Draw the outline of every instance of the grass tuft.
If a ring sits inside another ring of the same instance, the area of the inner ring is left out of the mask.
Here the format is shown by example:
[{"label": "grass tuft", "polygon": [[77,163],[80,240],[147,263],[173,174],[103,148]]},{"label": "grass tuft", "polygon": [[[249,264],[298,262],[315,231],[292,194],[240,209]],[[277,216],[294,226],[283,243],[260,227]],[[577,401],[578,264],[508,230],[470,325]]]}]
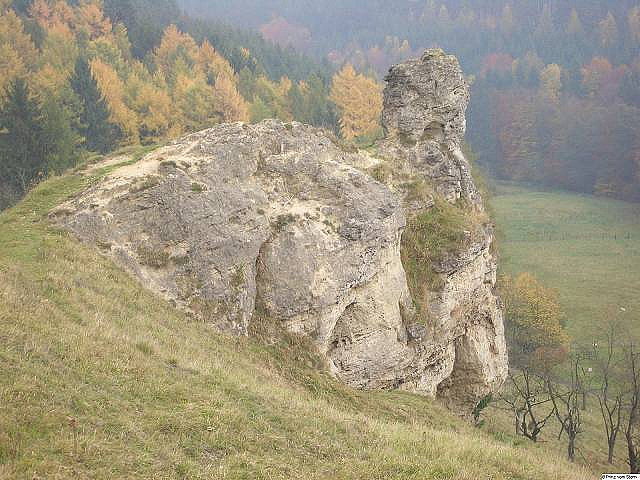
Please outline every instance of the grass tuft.
[{"label": "grass tuft", "polygon": [[152,267],[157,269],[165,267],[170,263],[170,254],[166,250],[145,245],[141,245],[136,248],[136,254],[140,264]]},{"label": "grass tuft", "polygon": [[426,309],[428,291],[437,289],[442,286],[442,278],[433,268],[434,264],[448,253],[456,250],[462,245],[465,239],[464,231],[467,223],[464,210],[435,196],[434,206],[414,216],[409,219],[402,240],[402,261],[407,277],[407,282],[418,311],[418,318],[425,324],[427,320],[424,316]]}]

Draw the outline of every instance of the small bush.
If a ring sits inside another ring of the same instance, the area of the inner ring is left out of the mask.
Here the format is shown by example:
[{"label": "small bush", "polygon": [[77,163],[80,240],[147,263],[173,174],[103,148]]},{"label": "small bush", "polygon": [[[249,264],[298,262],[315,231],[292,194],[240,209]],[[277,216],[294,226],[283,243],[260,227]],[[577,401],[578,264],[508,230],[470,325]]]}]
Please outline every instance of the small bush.
[{"label": "small bush", "polygon": [[492,395],[490,394],[481,399],[474,408],[473,413],[474,426],[480,427],[484,424],[484,420],[481,419],[483,412],[488,408],[491,403],[493,399]]},{"label": "small bush", "polygon": [[202,184],[194,182],[191,186],[191,191],[195,193],[201,193],[205,191],[206,191],[206,186]]},{"label": "small bush", "polygon": [[171,160],[164,160],[160,162],[160,166],[164,168],[177,168],[177,164],[175,161]]},{"label": "small bush", "polygon": [[170,257],[169,253],[162,249],[157,249],[142,245],[138,247],[136,251],[140,264],[150,266],[154,268],[160,268],[164,267],[169,264]]},{"label": "small bush", "polygon": [[381,183],[386,184],[392,177],[392,171],[389,165],[384,162],[381,162],[370,170],[370,175],[377,181]]},{"label": "small bush", "polygon": [[140,179],[139,179],[137,183],[131,188],[131,192],[136,193],[144,191],[157,186],[161,183],[161,178],[156,175],[149,175]]},{"label": "small bush", "polygon": [[415,303],[419,315],[426,310],[426,295],[428,290],[435,290],[442,287],[442,277],[433,270],[434,263],[445,255],[459,248],[465,237],[464,231],[467,224],[463,210],[437,197],[434,206],[418,214],[409,220],[402,239],[402,260],[407,276],[408,285]]},{"label": "small bush", "polygon": [[168,366],[172,368],[177,368],[179,364],[178,360],[174,357],[170,358],[167,361]]},{"label": "small bush", "polygon": [[273,227],[277,232],[283,231],[286,226],[295,222],[297,218],[294,214],[280,214],[276,219],[275,224],[274,222]]}]

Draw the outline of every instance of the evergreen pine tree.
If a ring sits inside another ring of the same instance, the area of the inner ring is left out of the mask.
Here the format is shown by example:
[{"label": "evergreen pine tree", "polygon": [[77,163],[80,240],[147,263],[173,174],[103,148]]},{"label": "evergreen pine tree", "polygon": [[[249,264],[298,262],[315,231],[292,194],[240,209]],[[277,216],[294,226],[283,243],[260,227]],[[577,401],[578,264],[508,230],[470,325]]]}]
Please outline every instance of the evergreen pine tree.
[{"label": "evergreen pine tree", "polygon": [[73,118],[70,110],[60,102],[50,98],[45,100],[42,106],[42,137],[41,141],[44,145],[45,165],[46,172],[52,172],[59,174],[68,168],[74,166],[79,158],[78,147],[82,140],[73,127]]},{"label": "evergreen pine tree", "polygon": [[74,73],[71,79],[71,86],[80,101],[80,121],[81,125],[80,132],[84,138],[85,145],[88,150],[106,153],[114,147],[118,138],[118,130],[109,120],[110,114],[105,100],[99,90],[86,58],[79,57],[76,63]]},{"label": "evergreen pine tree", "polygon": [[0,109],[0,182],[9,185],[18,190],[19,193],[24,193],[38,176],[46,170],[44,147],[42,141],[42,115],[37,102],[30,97],[29,89],[24,79],[18,78],[7,88],[5,101]]}]

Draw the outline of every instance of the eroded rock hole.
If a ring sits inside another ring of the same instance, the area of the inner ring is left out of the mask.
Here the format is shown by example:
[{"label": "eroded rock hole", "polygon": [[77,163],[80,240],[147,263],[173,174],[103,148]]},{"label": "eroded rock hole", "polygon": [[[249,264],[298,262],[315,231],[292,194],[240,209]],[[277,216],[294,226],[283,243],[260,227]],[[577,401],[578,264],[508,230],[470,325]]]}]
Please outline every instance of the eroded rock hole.
[{"label": "eroded rock hole", "polygon": [[422,140],[425,141],[431,140],[442,141],[444,138],[444,126],[441,122],[434,121],[425,127],[422,137]]}]

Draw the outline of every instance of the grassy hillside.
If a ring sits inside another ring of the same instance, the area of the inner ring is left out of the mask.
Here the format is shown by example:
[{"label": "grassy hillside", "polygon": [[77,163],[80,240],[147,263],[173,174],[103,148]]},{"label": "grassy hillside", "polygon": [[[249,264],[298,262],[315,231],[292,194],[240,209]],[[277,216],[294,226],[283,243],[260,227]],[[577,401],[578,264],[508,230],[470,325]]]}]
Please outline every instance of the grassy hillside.
[{"label": "grassy hillside", "polygon": [[589,345],[601,335],[603,323],[610,318],[618,318],[628,324],[636,334],[640,334],[640,241],[640,205],[585,195],[559,192],[542,192],[516,185],[497,184],[492,202],[495,218],[501,234],[500,250],[501,254],[500,263],[503,272],[512,273],[527,271],[534,273],[548,285],[557,289],[561,303],[567,314],[568,331],[577,342]]},{"label": "grassy hillside", "polygon": [[318,369],[320,362],[300,339],[286,336],[272,337],[263,332],[257,339],[227,337],[181,313],[145,289],[93,249],[87,248],[51,225],[46,214],[53,207],[108,172],[106,168],[89,174],[75,174],[42,183],[19,206],[0,214],[0,460],[0,479],[124,478],[187,479],[522,479],[568,479],[591,478],[586,472],[568,465],[539,447],[515,444],[501,435],[490,436],[453,417],[431,400],[401,392],[357,392],[343,386]]}]

